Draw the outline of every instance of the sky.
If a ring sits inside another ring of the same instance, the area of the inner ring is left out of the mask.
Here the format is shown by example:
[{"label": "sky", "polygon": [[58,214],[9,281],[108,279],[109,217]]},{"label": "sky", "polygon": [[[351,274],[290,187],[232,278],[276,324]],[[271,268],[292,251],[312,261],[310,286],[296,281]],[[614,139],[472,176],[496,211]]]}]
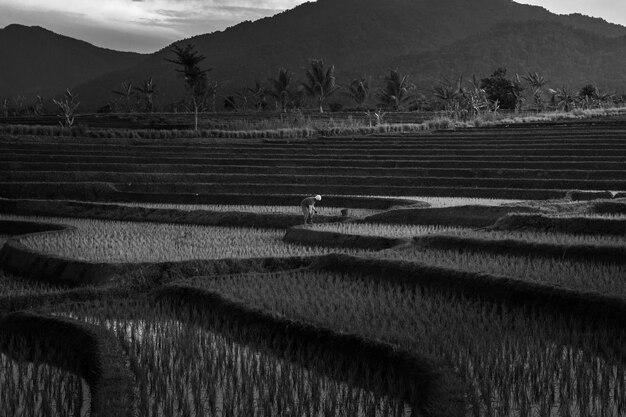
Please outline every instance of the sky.
[{"label": "sky", "polygon": [[[60,34],[87,41],[95,45],[117,50],[150,53],[165,47],[175,41],[193,36],[227,28],[245,20],[256,20],[296,6],[304,0],[0,0],[0,28],[15,23],[31,26],[41,26]],[[602,18],[608,21],[626,25],[626,0],[515,0],[519,3],[539,5],[559,14],[579,13]]]}]

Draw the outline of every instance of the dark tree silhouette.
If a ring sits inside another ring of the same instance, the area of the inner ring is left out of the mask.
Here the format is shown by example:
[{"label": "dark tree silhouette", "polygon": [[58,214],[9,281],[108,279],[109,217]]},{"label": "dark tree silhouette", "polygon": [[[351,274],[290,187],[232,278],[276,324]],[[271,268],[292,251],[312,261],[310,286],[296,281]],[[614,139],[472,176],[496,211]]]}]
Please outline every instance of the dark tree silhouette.
[{"label": "dark tree silhouette", "polygon": [[340,88],[336,84],[336,80],[334,74],[334,65],[325,70],[323,60],[316,59],[311,61],[311,68],[305,72],[306,82],[301,83],[305,93],[316,100],[320,113],[323,113],[323,105],[326,99],[335,93]]},{"label": "dark tree silhouette", "polygon": [[135,87],[136,92],[141,95],[142,95],[145,102],[145,107],[148,112],[154,112],[154,98],[156,90],[156,87],[151,76],[149,79],[143,80],[139,87]]},{"label": "dark tree silhouette", "polygon": [[164,59],[167,61],[178,65],[182,68],[175,69],[184,77],[185,86],[194,110],[195,120],[195,130],[198,130],[198,113],[207,97],[209,91],[206,74],[212,69],[201,69],[199,65],[206,57],[198,53],[193,45],[188,44],[183,48],[175,44],[170,50],[175,54],[176,59]]},{"label": "dark tree silhouette", "polygon": [[481,87],[485,90],[488,99],[492,102],[494,107],[513,110],[517,108],[517,104],[523,89],[519,82],[506,78],[507,69],[502,67],[496,70],[490,77],[481,79]]},{"label": "dark tree silhouette", "polygon": [[132,106],[133,86],[131,82],[122,82],[120,90],[114,90],[113,93],[119,96],[123,99],[124,107],[125,112],[132,112]]},{"label": "dark tree silhouette", "polygon": [[272,78],[268,79],[270,86],[266,93],[277,101],[275,102],[280,105],[282,112],[286,112],[288,106],[291,102],[295,93],[292,84],[292,73],[282,67],[278,71],[277,77],[273,79]]},{"label": "dark tree silhouette", "polygon": [[260,83],[259,81],[255,81],[254,87],[247,88],[252,96],[253,100],[253,104],[256,110],[259,111],[265,109],[266,105],[267,105],[266,96],[268,93],[267,88]]},{"label": "dark tree silhouette", "polygon": [[400,110],[413,97],[411,92],[414,88],[413,84],[409,83],[408,78],[410,76],[401,74],[396,70],[390,70],[390,73],[384,79],[384,87],[378,91],[377,96],[383,106],[391,107],[395,111]]},{"label": "dark tree silhouette", "polygon": [[350,84],[346,90],[346,95],[351,98],[353,102],[358,106],[356,107],[362,107],[368,99],[370,95],[370,86],[369,82],[365,77],[360,79],[354,79]]}]

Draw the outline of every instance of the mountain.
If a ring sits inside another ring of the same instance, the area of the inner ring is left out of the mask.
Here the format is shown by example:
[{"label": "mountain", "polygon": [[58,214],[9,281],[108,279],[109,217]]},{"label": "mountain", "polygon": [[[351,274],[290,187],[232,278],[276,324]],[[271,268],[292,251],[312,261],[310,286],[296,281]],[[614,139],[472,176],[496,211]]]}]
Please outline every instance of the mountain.
[{"label": "mountain", "polygon": [[539,21],[528,21],[524,22],[503,22],[486,31],[440,49],[419,54],[408,54],[391,61],[390,65],[406,73],[413,74],[412,80],[426,91],[444,77],[451,78],[460,75],[470,77],[474,74],[482,78],[489,75],[498,67],[506,67],[510,77],[516,73],[524,74],[530,71],[543,73],[552,88],[566,86],[577,90],[589,83],[595,84],[603,91],[613,91],[626,92],[626,36],[608,38],[563,24],[553,22],[549,24]]},{"label": "mountain", "polygon": [[[487,76],[497,67],[506,65],[513,71],[540,71],[549,79],[577,87],[582,80],[593,81],[615,88],[623,84],[613,82],[611,68],[622,62],[621,53],[626,27],[580,15],[556,15],[541,7],[524,5],[507,0],[318,0],[254,22],[245,22],[223,31],[198,36],[176,42],[182,46],[190,42],[206,59],[203,66],[214,68],[209,75],[221,83],[223,93],[239,89],[255,80],[263,81],[274,76],[278,68],[286,67],[301,77],[311,58],[323,58],[326,64],[335,64],[338,82],[347,83],[353,78],[367,74],[376,80],[392,67],[405,68],[412,76],[412,81],[424,86],[441,75],[453,71],[469,75]],[[174,55],[167,47],[140,60],[131,67],[112,71],[76,86],[83,110],[99,108],[110,99],[112,90],[119,89],[122,82],[139,83],[151,76],[157,87],[159,105],[176,100],[184,95],[183,81],[174,70],[176,66],[164,60]],[[565,61],[551,62],[550,57],[561,56]],[[572,61],[576,65],[569,67],[566,61]]]},{"label": "mountain", "polygon": [[49,96],[63,91],[68,88],[110,72],[134,66],[144,57],[140,54],[115,51],[97,47],[86,42],[57,34],[40,27],[30,27],[13,24],[0,30],[0,52],[3,58],[0,62],[0,98],[22,95],[31,100],[36,95]]}]

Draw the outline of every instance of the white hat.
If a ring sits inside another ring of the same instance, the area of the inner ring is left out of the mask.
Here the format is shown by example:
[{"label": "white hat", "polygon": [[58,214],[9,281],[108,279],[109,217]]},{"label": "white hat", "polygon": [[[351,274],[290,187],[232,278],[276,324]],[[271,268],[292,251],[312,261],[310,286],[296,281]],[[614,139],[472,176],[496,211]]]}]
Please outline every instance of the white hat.
[{"label": "white hat", "polygon": [[321,199],[321,195],[316,195],[315,198],[315,200],[320,201]]}]

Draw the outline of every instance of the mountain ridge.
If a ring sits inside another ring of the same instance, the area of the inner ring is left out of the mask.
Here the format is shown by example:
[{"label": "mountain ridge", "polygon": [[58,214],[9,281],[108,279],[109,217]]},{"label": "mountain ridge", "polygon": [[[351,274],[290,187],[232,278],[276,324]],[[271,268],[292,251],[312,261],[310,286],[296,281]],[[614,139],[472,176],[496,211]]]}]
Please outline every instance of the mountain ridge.
[{"label": "mountain ridge", "polygon": [[143,55],[137,53],[123,52],[98,47],[84,41],[58,34],[39,26],[28,26],[12,24],[0,30],[0,51],[5,58],[0,61],[0,97],[11,97],[17,95],[32,96],[36,95],[49,96],[114,70],[131,67],[143,59]]},{"label": "mountain ridge", "polygon": [[[207,57],[204,68],[213,68],[210,76],[219,81],[225,94],[274,76],[279,67],[284,67],[301,76],[310,59],[323,58],[327,64],[335,64],[339,83],[347,84],[353,78],[368,74],[376,81],[393,66],[411,73],[413,81],[425,89],[443,74],[452,72],[487,76],[499,66],[508,66],[512,72],[539,71],[558,84],[580,83],[584,79],[611,88],[626,88],[621,75],[598,67],[597,62],[609,69],[623,65],[621,39],[626,36],[626,27],[579,14],[556,15],[539,6],[522,5],[509,0],[389,0],[382,2],[371,0],[319,0],[302,4],[292,9],[252,22],[243,22],[225,30],[196,36],[175,42],[178,46],[193,43],[199,52]],[[184,96],[183,82],[176,74],[174,65],[164,60],[173,56],[169,45],[152,54],[140,56],[131,66],[120,66],[90,79],[76,82],[73,86],[81,98],[81,108],[94,110],[106,103],[123,82],[132,82],[136,85],[151,76],[156,84],[161,106]],[[552,64],[543,56],[532,56],[530,52],[549,56],[559,54],[575,63],[575,70]],[[551,31],[563,37],[551,46],[541,39],[551,36]],[[618,81],[610,85],[610,77]]]}]

